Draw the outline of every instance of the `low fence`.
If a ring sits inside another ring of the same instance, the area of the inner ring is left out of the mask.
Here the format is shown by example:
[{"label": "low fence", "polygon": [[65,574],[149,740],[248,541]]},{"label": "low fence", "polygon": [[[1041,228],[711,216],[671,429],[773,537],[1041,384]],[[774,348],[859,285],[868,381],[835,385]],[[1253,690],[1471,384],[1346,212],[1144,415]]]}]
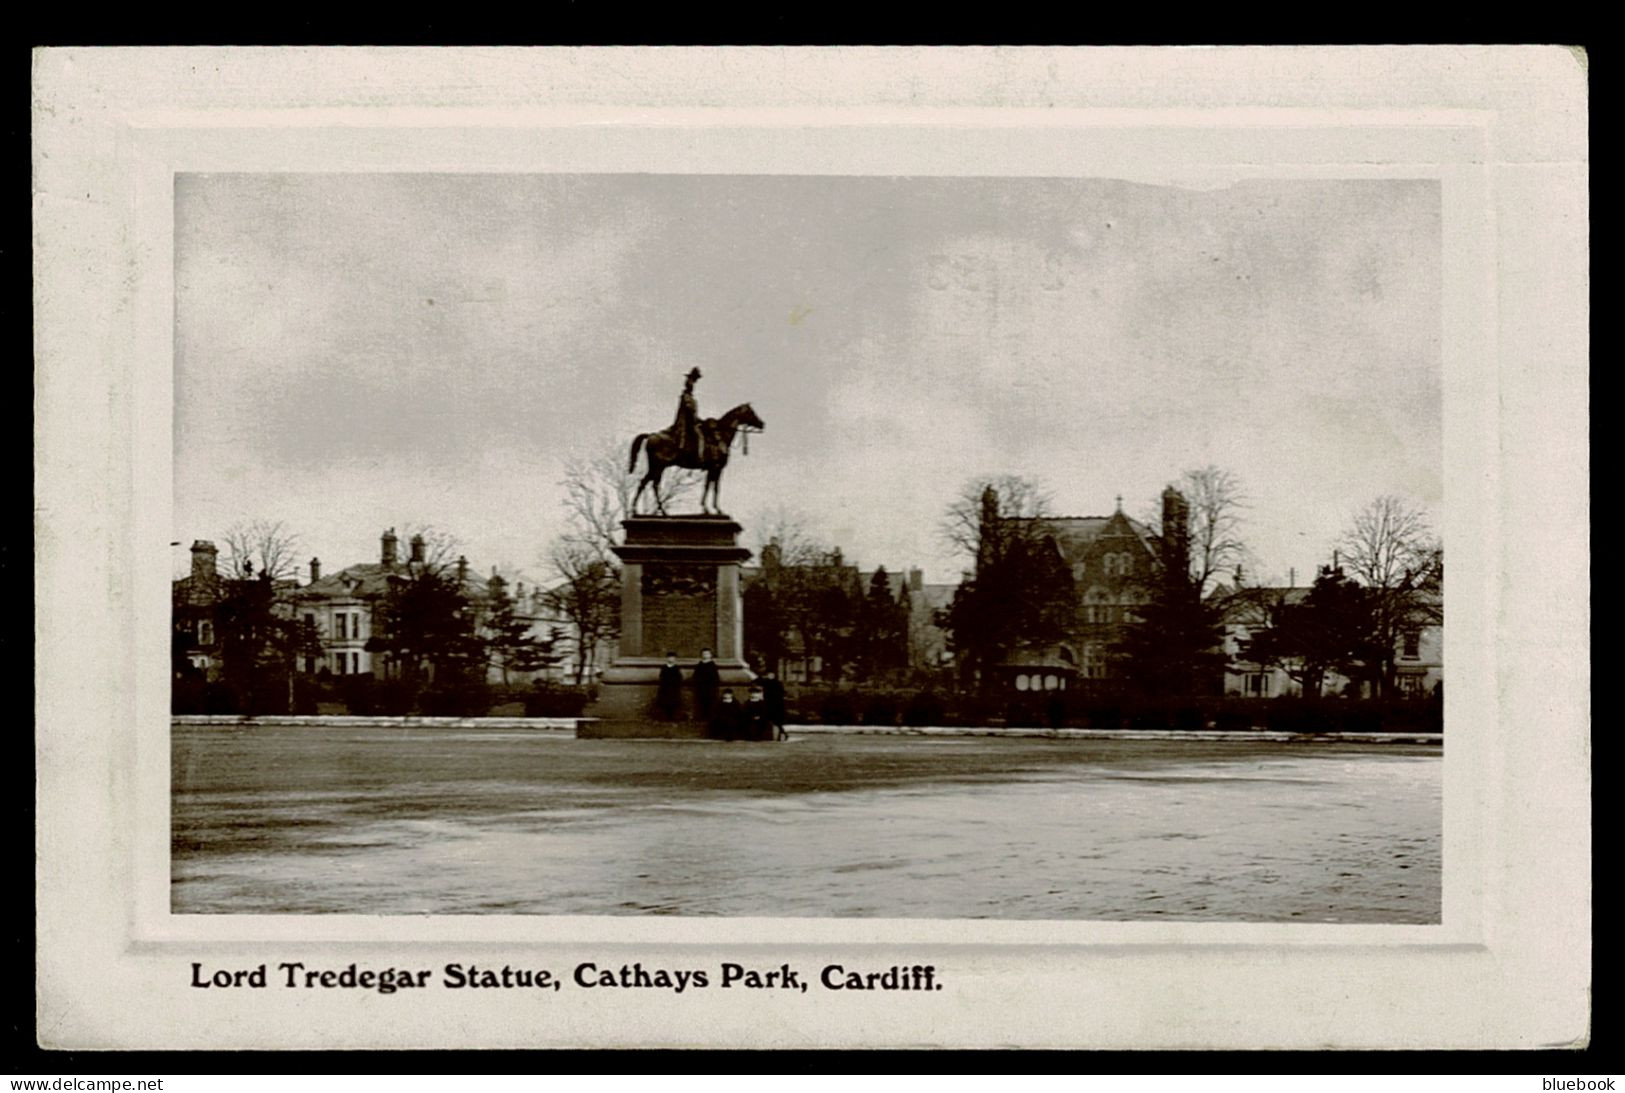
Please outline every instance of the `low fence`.
[{"label": "low fence", "polygon": [[300,715],[276,714],[251,716],[240,714],[173,714],[171,724],[194,726],[248,726],[258,724],[340,728],[352,727],[532,729],[573,733],[581,719],[576,718],[482,717],[355,715]]},{"label": "low fence", "polygon": [[807,724],[914,727],[1060,728],[1154,732],[1242,732],[1268,731],[1292,734],[1418,733],[1431,735],[1443,733],[1442,702],[1436,699],[1393,699],[1196,697],[1155,699],[1070,692],[990,697],[921,690],[801,687],[787,693],[787,720]]},{"label": "low fence", "polygon": [[[1051,695],[1043,699],[1002,700],[928,692],[801,688],[787,693],[786,722],[806,726],[902,729],[930,728],[1005,731],[1020,729],[1069,729],[1141,733],[1272,732],[1299,736],[1329,734],[1442,734],[1442,705],[1437,700],[1273,699],[1224,698],[1105,701],[1078,696]],[[256,719],[290,724],[527,727],[574,727],[581,718],[586,697],[578,692],[561,703],[553,694],[531,702],[448,710],[432,709],[412,715],[394,708],[352,707],[327,703],[290,712],[270,708],[250,715],[233,709],[175,709],[177,724],[237,724]]]},{"label": "low fence", "polygon": [[[927,738],[976,737],[1119,740],[1159,740],[1296,743],[1323,742],[1442,745],[1442,734],[1390,732],[1311,732],[1183,730],[1147,730],[974,726],[925,726],[802,724],[792,723],[787,727],[792,736],[906,736]],[[255,716],[218,714],[214,715],[172,715],[174,725],[243,728],[257,726],[301,726],[314,728],[523,729],[546,735],[574,738],[580,724],[594,719],[498,717],[467,718],[328,715],[310,716],[288,715]]]},{"label": "low fence", "polygon": [[252,685],[192,678],[173,681],[172,710],[177,715],[285,717],[331,716],[445,718],[461,719],[511,716],[532,719],[580,717],[594,695],[592,688],[553,684],[508,687],[477,680],[449,680],[412,687],[399,680],[364,674],[340,677],[295,676],[291,683],[286,676],[253,681]]}]

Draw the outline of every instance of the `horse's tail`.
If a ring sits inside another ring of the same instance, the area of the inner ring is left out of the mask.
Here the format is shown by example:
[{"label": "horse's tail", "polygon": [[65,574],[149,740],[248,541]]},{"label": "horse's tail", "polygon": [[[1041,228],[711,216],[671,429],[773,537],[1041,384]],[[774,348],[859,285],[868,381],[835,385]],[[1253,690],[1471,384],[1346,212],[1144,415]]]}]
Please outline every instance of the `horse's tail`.
[{"label": "horse's tail", "polygon": [[649,434],[638,434],[634,439],[632,443],[628,469],[627,473],[631,474],[635,472],[638,455],[646,439]]}]

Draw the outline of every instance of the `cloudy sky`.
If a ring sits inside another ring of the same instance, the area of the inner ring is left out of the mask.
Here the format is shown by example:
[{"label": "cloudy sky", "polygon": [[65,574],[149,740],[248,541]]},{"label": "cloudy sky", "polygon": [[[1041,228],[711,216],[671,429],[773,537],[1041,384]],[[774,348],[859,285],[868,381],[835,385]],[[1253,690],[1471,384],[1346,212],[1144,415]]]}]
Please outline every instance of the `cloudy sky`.
[{"label": "cloudy sky", "polygon": [[724,477],[724,508],[750,526],[771,509],[798,509],[816,535],[866,566],[922,566],[931,580],[953,580],[963,565],[936,533],[942,510],[969,477],[1013,472],[1041,480],[1062,514],[1145,513],[1162,487],[1188,468],[1213,463],[1236,473],[1252,499],[1246,530],[1258,577],[1311,574],[1354,509],[1377,494],[1398,493],[1441,513],[1440,190],[1434,181],[1257,181],[1207,191],[1095,179],[575,175],[187,175],[176,179],[175,539],[218,538],[247,518],[284,519],[329,569],[375,558],[380,530],[429,523],[458,537],[472,562],[543,574],[538,558],[561,525],[562,463],[670,423],[685,371],[699,365],[702,414],[750,401],[768,426]]}]

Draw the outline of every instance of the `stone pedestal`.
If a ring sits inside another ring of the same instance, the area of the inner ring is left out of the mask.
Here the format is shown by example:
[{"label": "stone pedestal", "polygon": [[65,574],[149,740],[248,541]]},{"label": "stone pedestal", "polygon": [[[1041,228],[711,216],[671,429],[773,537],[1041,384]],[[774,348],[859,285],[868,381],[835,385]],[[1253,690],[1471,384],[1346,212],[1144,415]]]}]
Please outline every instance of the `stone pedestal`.
[{"label": "stone pedestal", "polygon": [[[625,542],[614,550],[623,563],[619,655],[599,679],[599,699],[585,713],[596,721],[583,722],[577,732],[580,737],[703,738],[706,726],[696,715],[691,675],[702,649],[711,648],[724,688],[742,688],[751,678],[743,657],[742,606],[739,566],[752,553],[736,543],[741,526],[726,516],[648,516],[624,520]],[[685,680],[679,721],[662,721],[655,708],[659,673],[669,652],[675,652]]]}]

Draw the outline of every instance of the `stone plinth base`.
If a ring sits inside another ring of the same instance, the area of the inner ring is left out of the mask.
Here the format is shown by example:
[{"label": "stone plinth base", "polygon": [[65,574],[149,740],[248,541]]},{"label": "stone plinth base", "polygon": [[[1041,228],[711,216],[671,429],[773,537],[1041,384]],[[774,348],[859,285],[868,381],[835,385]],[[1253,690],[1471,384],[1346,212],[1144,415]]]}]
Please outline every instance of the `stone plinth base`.
[{"label": "stone plinth base", "polygon": [[[666,721],[659,716],[656,706],[659,672],[665,661],[645,658],[621,658],[599,678],[599,697],[587,713],[597,721],[581,723],[577,732],[578,738],[698,738],[706,736],[706,722],[699,719],[694,707],[695,697],[690,681],[693,664],[681,664],[685,680],[678,720]],[[735,690],[737,700],[744,702],[751,675],[742,661],[728,662],[718,660],[720,687]]]},{"label": "stone plinth base", "polygon": [[[583,724],[577,736],[632,738],[696,738],[705,736],[706,724],[695,708],[691,673],[703,650],[710,650],[719,671],[719,687],[735,689],[740,702],[751,680],[743,656],[742,609],[739,567],[751,554],[736,543],[741,526],[724,515],[635,516],[624,521],[625,541],[614,549],[622,564],[619,655],[598,679],[599,699],[585,712],[596,721]],[[668,652],[676,656],[684,678],[678,722],[661,719],[655,706],[659,676]]]},{"label": "stone plinth base", "polygon": [[706,737],[705,727],[702,723],[681,721],[667,722],[649,720],[639,721],[600,720],[596,721],[583,721],[578,724],[575,736],[579,739],[702,739]]}]

